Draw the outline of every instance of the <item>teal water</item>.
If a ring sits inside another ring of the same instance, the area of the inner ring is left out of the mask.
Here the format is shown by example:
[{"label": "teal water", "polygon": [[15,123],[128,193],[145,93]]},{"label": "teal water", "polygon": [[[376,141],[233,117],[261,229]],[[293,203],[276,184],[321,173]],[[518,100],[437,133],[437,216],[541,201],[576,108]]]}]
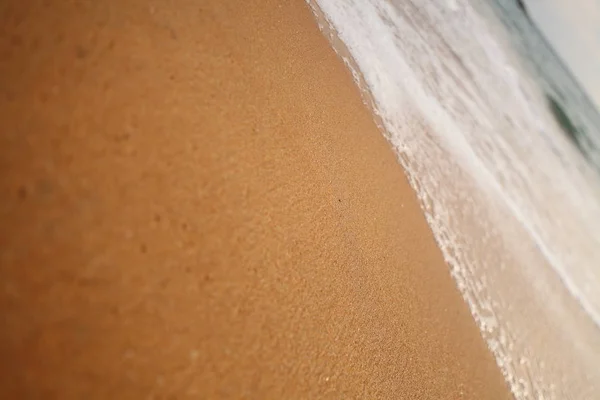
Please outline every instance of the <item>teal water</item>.
[{"label": "teal water", "polygon": [[[512,43],[536,82],[547,96],[548,107],[565,133],[571,137],[586,159],[600,172],[600,113],[594,103],[587,94],[586,89],[575,77],[568,66],[569,60],[563,60],[549,43],[531,18],[528,11],[524,12],[515,1],[488,0],[495,15],[503,24],[510,36]],[[590,57],[600,57],[600,54],[590,54]]]}]

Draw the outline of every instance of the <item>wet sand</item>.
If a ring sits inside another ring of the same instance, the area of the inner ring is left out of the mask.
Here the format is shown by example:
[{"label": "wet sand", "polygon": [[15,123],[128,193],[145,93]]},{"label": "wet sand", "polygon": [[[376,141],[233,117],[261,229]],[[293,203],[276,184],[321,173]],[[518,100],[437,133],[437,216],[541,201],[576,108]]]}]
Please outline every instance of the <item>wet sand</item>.
[{"label": "wet sand", "polygon": [[271,398],[359,398],[510,399],[507,387],[451,277],[400,166],[376,126],[348,72],[319,31],[304,1],[160,1],[54,2],[9,0],[0,5],[0,115],[4,124],[0,142],[0,315],[0,398],[88,399]]}]

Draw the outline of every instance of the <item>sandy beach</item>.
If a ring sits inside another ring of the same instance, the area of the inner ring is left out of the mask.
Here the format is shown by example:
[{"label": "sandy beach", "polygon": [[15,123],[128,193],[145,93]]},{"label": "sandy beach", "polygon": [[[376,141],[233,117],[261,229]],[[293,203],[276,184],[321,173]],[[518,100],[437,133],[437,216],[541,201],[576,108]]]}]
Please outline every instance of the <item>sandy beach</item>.
[{"label": "sandy beach", "polygon": [[363,103],[350,75],[320,31],[305,1],[160,1],[54,2],[9,0],[0,5],[0,115],[4,124],[0,142],[0,315],[0,398],[89,399],[271,398],[510,399],[507,387],[448,271],[405,175]]}]

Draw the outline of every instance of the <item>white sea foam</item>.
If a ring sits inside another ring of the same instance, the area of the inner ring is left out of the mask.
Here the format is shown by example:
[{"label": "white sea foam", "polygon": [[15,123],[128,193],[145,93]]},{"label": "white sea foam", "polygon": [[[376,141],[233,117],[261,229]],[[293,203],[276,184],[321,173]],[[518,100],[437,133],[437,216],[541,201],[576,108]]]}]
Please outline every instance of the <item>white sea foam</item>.
[{"label": "white sea foam", "polygon": [[425,214],[459,287],[517,399],[598,398],[600,389],[600,179],[556,124],[545,105],[544,95],[511,47],[502,24],[474,10],[468,0],[433,1],[425,0],[308,0],[324,28],[331,36],[334,47],[347,63],[372,106],[383,130],[419,195]]}]

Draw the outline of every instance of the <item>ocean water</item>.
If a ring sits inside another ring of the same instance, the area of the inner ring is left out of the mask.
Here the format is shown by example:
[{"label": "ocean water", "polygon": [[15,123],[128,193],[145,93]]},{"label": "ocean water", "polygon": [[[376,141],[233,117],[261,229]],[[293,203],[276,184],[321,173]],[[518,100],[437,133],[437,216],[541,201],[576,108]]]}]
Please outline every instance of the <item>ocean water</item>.
[{"label": "ocean water", "polygon": [[423,210],[455,280],[516,399],[600,399],[600,127],[600,115],[556,55],[512,0],[308,0],[324,33],[349,67],[380,127],[396,153],[420,199]]}]

